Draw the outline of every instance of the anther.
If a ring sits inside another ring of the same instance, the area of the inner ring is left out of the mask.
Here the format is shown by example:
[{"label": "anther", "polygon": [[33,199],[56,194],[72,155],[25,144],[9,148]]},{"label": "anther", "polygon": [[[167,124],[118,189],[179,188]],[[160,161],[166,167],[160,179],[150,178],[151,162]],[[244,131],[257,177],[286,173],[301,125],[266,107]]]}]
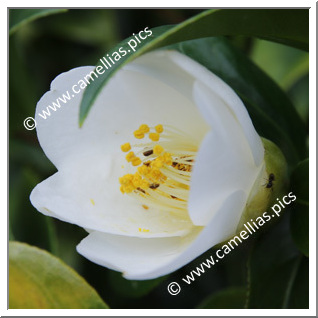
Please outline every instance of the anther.
[{"label": "anther", "polygon": [[159,141],[159,137],[160,139],[159,133],[149,133],[149,138],[153,141]]},{"label": "anther", "polygon": [[141,164],[141,159],[137,157],[135,157],[131,159],[131,162],[133,166],[137,166]]},{"label": "anther", "polygon": [[161,154],[164,150],[162,146],[158,145],[156,145],[155,147],[154,145],[153,152],[156,156],[157,155]]},{"label": "anther", "polygon": [[132,152],[129,152],[126,156],[126,158],[127,162],[131,162],[132,160],[135,156],[134,152],[130,151]]},{"label": "anther", "polygon": [[129,152],[127,151],[131,150],[131,146],[130,143],[126,143],[122,145],[121,146],[121,150],[124,152]]},{"label": "anther", "polygon": [[139,127],[139,129],[138,130],[143,133],[148,133],[150,129],[148,126],[149,125],[143,124]]},{"label": "anther", "polygon": [[135,138],[139,139],[143,139],[144,137],[144,132],[140,131],[141,130],[136,130],[134,133]]},{"label": "anther", "polygon": [[155,125],[155,129],[157,133],[162,133],[163,131],[163,126],[160,124],[156,126]]}]

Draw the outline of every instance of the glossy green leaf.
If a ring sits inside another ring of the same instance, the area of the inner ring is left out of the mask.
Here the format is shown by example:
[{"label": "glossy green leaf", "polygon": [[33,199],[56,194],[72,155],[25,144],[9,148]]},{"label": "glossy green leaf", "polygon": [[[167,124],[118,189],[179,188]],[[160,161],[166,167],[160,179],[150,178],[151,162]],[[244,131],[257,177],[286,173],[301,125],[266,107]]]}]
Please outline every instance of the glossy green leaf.
[{"label": "glossy green leaf", "polygon": [[282,219],[271,228],[268,232],[261,235],[258,239],[251,253],[248,265],[248,295],[247,308],[262,309],[295,308],[301,308],[308,307],[308,290],[306,290],[308,283],[308,263],[303,259],[306,258],[298,252],[292,241],[289,229],[289,214],[287,211],[285,215],[281,215]]},{"label": "glossy green leaf", "polygon": [[252,59],[260,68],[280,85],[284,90],[288,89],[302,77],[308,74],[309,66],[309,55],[308,53],[295,48],[280,44],[261,40],[256,40],[251,55]]},{"label": "glossy green leaf", "polygon": [[308,74],[298,80],[287,92],[287,93],[289,97],[293,102],[298,113],[302,119],[306,126],[307,131],[308,131],[309,123],[309,74]]},{"label": "glossy green leaf", "polygon": [[15,242],[9,242],[9,308],[12,309],[92,309],[96,308],[103,309],[109,308],[92,287],[80,276],[72,269],[65,264],[59,259],[45,251],[38,248],[23,243]]},{"label": "glossy green leaf", "polygon": [[19,28],[28,23],[39,18],[53,14],[59,13],[68,11],[66,10],[68,9],[10,9],[9,14],[9,33],[10,35],[17,31]]},{"label": "glossy green leaf", "polygon": [[222,290],[211,295],[202,302],[197,308],[204,309],[243,309],[245,305],[246,297],[246,288],[242,287],[232,287]]},{"label": "glossy green leaf", "polygon": [[9,182],[9,220],[11,229],[14,235],[15,240],[28,242],[29,244],[38,246],[45,249],[50,249],[50,242],[46,220],[48,217],[36,212],[29,199],[30,194],[32,190],[41,180],[36,172],[27,165],[23,166],[18,164],[11,156],[11,143],[10,145],[10,157],[9,155],[10,162],[9,173],[10,177]]},{"label": "glossy green leaf", "polygon": [[[134,53],[125,55],[114,65],[110,71],[90,84],[86,89],[81,104],[79,121],[81,126],[101,89],[119,68],[141,55],[155,49],[184,41],[214,36],[227,35],[241,35],[254,36],[308,50],[308,45],[309,41],[308,32],[309,14],[308,10],[272,9],[226,9],[222,10],[207,10],[173,27],[171,26],[162,27],[153,29],[153,35],[139,44]],[[121,46],[128,50],[127,42],[128,38],[115,48],[112,52],[116,51]]]},{"label": "glossy green leaf", "polygon": [[291,231],[294,242],[302,253],[307,256],[309,255],[309,160],[307,159],[298,164],[293,173],[291,179],[291,188],[293,192],[297,198],[291,212]]},{"label": "glossy green leaf", "polygon": [[[33,76],[32,72],[28,67],[28,61],[21,45],[21,41],[16,37],[11,37],[9,43],[9,50],[10,54],[9,65],[9,97],[10,101],[9,114],[9,125],[10,133],[24,129],[23,124],[24,119],[29,116],[34,114],[34,109],[39,97],[37,93],[38,89],[37,80],[30,80]],[[11,146],[11,140],[10,142],[10,148]]]},{"label": "glossy green leaf", "polygon": [[309,259],[305,257],[300,257],[299,263],[295,277],[293,285],[290,291],[289,298],[288,308],[295,309],[309,309]]},{"label": "glossy green leaf", "polygon": [[298,162],[300,158],[304,158],[307,154],[305,129],[302,121],[292,104],[286,95],[278,86],[278,85],[248,59],[245,55],[235,48],[224,38],[207,38],[180,43],[169,47],[177,50],[195,60],[206,67],[221,78],[232,87],[241,98],[247,108],[256,129],[261,136],[271,140],[276,143],[283,152],[287,160],[294,165]]},{"label": "glossy green leaf", "polygon": [[122,277],[122,274],[114,271],[109,271],[109,279],[110,285],[117,294],[124,297],[133,298],[138,298],[148,294],[163,281],[167,278],[165,276],[150,280],[140,281],[132,280],[128,280]]}]

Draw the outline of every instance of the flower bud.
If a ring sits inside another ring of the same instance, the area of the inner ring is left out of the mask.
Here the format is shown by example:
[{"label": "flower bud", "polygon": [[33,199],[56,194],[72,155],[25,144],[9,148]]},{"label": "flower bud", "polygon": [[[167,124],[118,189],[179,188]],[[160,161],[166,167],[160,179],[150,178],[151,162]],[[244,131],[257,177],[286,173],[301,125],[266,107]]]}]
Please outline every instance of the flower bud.
[{"label": "flower bud", "polygon": [[243,229],[245,223],[260,216],[272,205],[276,202],[276,198],[279,198],[285,195],[288,183],[287,164],[284,156],[280,149],[272,142],[264,138],[261,138],[265,149],[264,156],[264,167],[260,173],[253,186],[248,199],[237,228],[237,234]]}]

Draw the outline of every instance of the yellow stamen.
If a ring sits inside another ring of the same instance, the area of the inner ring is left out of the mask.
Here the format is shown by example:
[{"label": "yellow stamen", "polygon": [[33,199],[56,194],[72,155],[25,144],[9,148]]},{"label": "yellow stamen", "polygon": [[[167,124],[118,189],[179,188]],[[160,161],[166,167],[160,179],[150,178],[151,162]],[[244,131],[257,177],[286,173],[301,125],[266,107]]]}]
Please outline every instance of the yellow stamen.
[{"label": "yellow stamen", "polygon": [[134,133],[135,138],[139,139],[143,139],[144,137],[144,132],[140,131],[141,130],[136,130]]},{"label": "yellow stamen", "polygon": [[139,128],[138,130],[143,133],[148,133],[150,130],[149,126],[145,124],[142,124]]},{"label": "yellow stamen", "polygon": [[141,165],[143,166],[138,167],[138,169],[137,169],[140,174],[142,175],[146,175],[148,174],[150,169],[145,165]]},{"label": "yellow stamen", "polygon": [[126,158],[127,162],[131,162],[134,157],[135,159],[135,155],[134,152],[130,151],[132,152],[129,152],[126,156]]},{"label": "yellow stamen", "polygon": [[160,124],[156,126],[155,125],[155,129],[157,133],[162,133],[163,131],[163,126]]},{"label": "yellow stamen", "polygon": [[91,205],[95,205],[95,201],[92,199],[90,199],[90,202],[93,204]]},{"label": "yellow stamen", "polygon": [[131,146],[130,143],[126,143],[122,145],[121,146],[121,150],[124,152],[129,152],[127,151],[131,150]]},{"label": "yellow stamen", "polygon": [[156,159],[152,161],[151,166],[151,167],[158,168],[162,168],[164,164],[164,161],[159,157],[157,158]]},{"label": "yellow stamen", "polygon": [[[120,191],[124,194],[129,194],[142,202],[141,207],[147,210],[153,207],[156,209],[177,213],[187,213],[187,202],[189,193],[191,173],[197,151],[197,145],[190,135],[179,130],[172,128],[165,129],[165,133],[160,135],[164,129],[162,125],[158,125],[150,129],[148,125],[142,124],[134,133],[135,138],[142,139],[146,133],[151,141],[132,145],[137,155],[132,151],[126,154],[126,160],[132,164],[136,169],[134,174],[127,174],[119,178],[120,186]],[[139,228],[139,232],[148,232],[148,229]],[[125,143],[122,147],[123,152],[126,148]]]},{"label": "yellow stamen", "polygon": [[153,141],[159,141],[160,136],[159,133],[149,133],[149,138]]},{"label": "yellow stamen", "polygon": [[139,166],[141,163],[141,159],[137,157],[135,157],[131,159],[131,162],[133,166]]},{"label": "yellow stamen", "polygon": [[157,155],[161,154],[164,150],[164,148],[162,146],[158,145],[157,145],[153,148],[153,152],[156,156]]},{"label": "yellow stamen", "polygon": [[163,160],[165,164],[169,166],[172,165],[172,157],[170,153],[165,153],[163,156]]}]

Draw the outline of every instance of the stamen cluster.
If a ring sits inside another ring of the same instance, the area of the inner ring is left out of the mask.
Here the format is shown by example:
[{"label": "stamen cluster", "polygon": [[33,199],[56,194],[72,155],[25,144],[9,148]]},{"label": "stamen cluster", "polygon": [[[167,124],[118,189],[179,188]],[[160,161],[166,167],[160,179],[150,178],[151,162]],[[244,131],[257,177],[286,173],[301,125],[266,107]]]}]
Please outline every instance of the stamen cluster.
[{"label": "stamen cluster", "polygon": [[134,148],[141,148],[136,155],[129,142],[121,145],[121,150],[126,153],[126,161],[136,168],[137,166],[137,171],[133,174],[129,173],[119,178],[120,185],[120,189],[123,194],[138,195],[138,198],[148,205],[141,205],[147,209],[151,205],[158,205],[169,210],[178,211],[186,209],[192,165],[193,165],[196,151],[187,141],[183,135],[173,130],[165,129],[166,132],[161,124],[151,128],[147,124],[142,124],[134,133],[135,139],[143,139],[147,134],[150,141],[143,144],[134,145]]}]

